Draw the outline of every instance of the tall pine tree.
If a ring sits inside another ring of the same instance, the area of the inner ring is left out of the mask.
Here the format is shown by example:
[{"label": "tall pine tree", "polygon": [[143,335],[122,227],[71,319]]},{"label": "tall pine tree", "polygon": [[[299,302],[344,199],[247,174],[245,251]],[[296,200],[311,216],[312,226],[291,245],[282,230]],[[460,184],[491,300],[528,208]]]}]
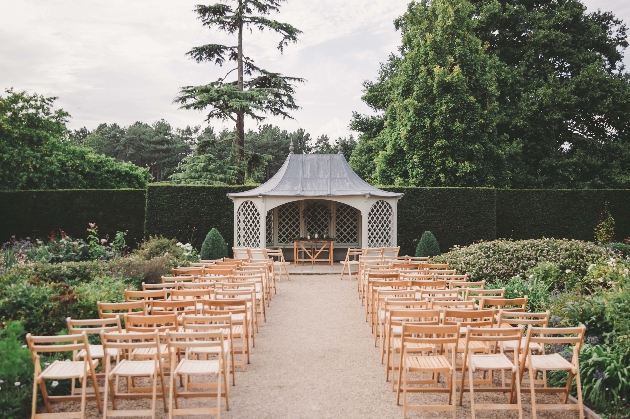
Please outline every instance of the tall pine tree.
[{"label": "tall pine tree", "polygon": [[[232,120],[236,126],[236,148],[238,157],[243,157],[245,132],[244,123],[245,115],[259,121],[265,119],[264,114],[291,118],[289,111],[298,109],[294,99],[295,83],[304,82],[302,78],[290,77],[257,67],[252,58],[244,55],[243,40],[244,31],[250,29],[269,30],[282,36],[277,48],[282,52],[287,44],[297,42],[297,37],[301,32],[293,26],[270,19],[266,16],[279,11],[280,3],[286,0],[231,0],[235,7],[219,3],[207,6],[203,5],[196,6],[195,11],[205,27],[218,29],[238,38],[235,46],[209,44],[193,48],[187,54],[198,62],[213,62],[222,67],[226,62],[235,64],[224,77],[205,85],[183,87],[175,101],[185,109],[208,110],[207,120],[215,119]],[[236,79],[227,79],[236,70]]]}]

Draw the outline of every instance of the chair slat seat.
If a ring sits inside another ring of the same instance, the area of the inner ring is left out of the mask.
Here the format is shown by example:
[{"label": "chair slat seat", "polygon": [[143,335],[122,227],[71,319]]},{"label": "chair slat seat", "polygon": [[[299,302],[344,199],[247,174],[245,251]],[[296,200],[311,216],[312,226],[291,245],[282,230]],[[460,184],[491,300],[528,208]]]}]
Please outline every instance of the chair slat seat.
[{"label": "chair slat seat", "polygon": [[576,370],[573,364],[569,362],[560,355],[556,353],[552,354],[540,355],[531,355],[532,366],[534,370],[570,370],[575,374]]},{"label": "chair slat seat", "polygon": [[[41,373],[40,377],[44,379],[55,379],[76,378],[80,378],[86,375],[85,365],[83,361],[62,361],[56,360]],[[98,366],[98,360],[91,360],[94,367]]]},{"label": "chair slat seat", "polygon": [[470,364],[473,371],[480,370],[509,369],[515,372],[516,368],[512,362],[504,354],[495,354],[473,355],[470,356]]},{"label": "chair slat seat", "polygon": [[183,359],[179,364],[175,371],[176,374],[197,375],[218,374],[220,369],[220,364],[218,360],[214,361],[202,360],[193,360]]},{"label": "chair slat seat", "polygon": [[[503,350],[510,351],[514,351],[515,347],[516,349],[516,345],[513,341],[510,341],[506,342],[501,342],[501,346]],[[537,343],[531,342],[529,345],[529,350],[532,351],[542,352],[542,347],[541,345]],[[521,343],[520,348],[521,351],[525,349],[526,345],[526,341],[522,339]]]},{"label": "chair slat seat", "polygon": [[112,370],[109,375],[113,374],[121,376],[153,376],[155,372],[155,361],[153,360],[140,361],[138,360],[131,361],[125,360],[121,360]]},{"label": "chair slat seat", "polygon": [[449,372],[452,368],[447,358],[442,355],[438,355],[434,356],[408,356],[405,361],[409,372]]},{"label": "chair slat seat", "polygon": [[[138,348],[133,350],[133,355],[136,357],[140,357],[153,356],[157,353],[157,349],[155,348]],[[160,344],[160,352],[163,354],[167,353],[167,344]]]}]

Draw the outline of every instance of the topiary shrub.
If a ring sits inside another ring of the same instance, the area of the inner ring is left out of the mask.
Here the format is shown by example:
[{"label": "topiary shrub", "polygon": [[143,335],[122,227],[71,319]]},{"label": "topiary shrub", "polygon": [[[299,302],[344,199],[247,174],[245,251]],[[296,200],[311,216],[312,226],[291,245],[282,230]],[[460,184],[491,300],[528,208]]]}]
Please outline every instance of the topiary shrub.
[{"label": "topiary shrub", "polygon": [[228,256],[228,251],[226,243],[219,231],[215,228],[212,228],[206,237],[202,245],[200,255],[200,259],[205,260],[220,259]]},{"label": "topiary shrub", "polygon": [[441,254],[438,241],[433,234],[429,231],[425,231],[422,236],[416,248],[415,256],[420,257],[430,257],[437,256]]},{"label": "topiary shrub", "polygon": [[594,231],[594,239],[596,243],[601,244],[605,244],[613,242],[615,234],[615,221],[610,212],[608,206],[608,202],[606,202],[605,207],[602,211],[600,215],[600,223],[596,227]]}]

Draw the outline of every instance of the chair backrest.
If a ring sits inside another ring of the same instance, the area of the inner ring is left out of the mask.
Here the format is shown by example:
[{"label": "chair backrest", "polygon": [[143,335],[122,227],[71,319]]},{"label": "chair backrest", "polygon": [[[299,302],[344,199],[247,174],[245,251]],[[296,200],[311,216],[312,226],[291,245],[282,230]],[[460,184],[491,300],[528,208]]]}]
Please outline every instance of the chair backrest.
[{"label": "chair backrest", "polygon": [[[420,298],[423,299],[429,300],[456,301],[460,300],[458,290],[452,290],[444,288],[433,289],[427,288],[420,288]],[[415,287],[415,283],[411,284]]]},{"label": "chair backrest", "polygon": [[430,270],[448,270],[450,266],[446,263],[442,264],[438,263],[425,263],[427,264],[423,264],[421,268],[423,269]]},{"label": "chair backrest", "polygon": [[438,325],[441,321],[441,310],[427,309],[403,308],[393,308],[389,310],[388,321],[390,325],[401,325],[402,323],[429,324]]},{"label": "chair backrest", "polygon": [[207,315],[205,314],[213,315],[221,313],[226,314],[230,313],[237,314],[247,313],[247,304],[250,299],[244,298],[222,298],[220,299],[216,299],[205,301],[203,301],[203,307],[202,314]]},{"label": "chair backrest", "polygon": [[528,298],[527,296],[520,298],[511,298],[513,299],[506,298],[484,297],[481,300],[479,307],[480,309],[489,308],[494,308],[498,310],[509,311],[526,311]]},{"label": "chair backrest", "polygon": [[586,329],[584,325],[581,324],[577,327],[559,328],[539,327],[533,326],[528,328],[526,338],[526,346],[533,343],[537,343],[544,349],[546,345],[573,345],[573,358],[570,362],[575,365],[576,365],[584,338]]},{"label": "chair backrest", "polygon": [[243,260],[237,259],[230,259],[228,260],[220,260],[216,261],[216,263],[208,266],[209,268],[216,267],[220,267],[218,266],[225,267],[229,266],[232,267],[236,267],[241,266],[244,262]]},{"label": "chair backrest", "polygon": [[122,328],[120,318],[118,315],[113,318],[95,319],[72,319],[68,316],[66,320],[68,332],[70,334],[80,334],[84,332],[88,334],[100,334],[101,330],[108,332],[121,332]]},{"label": "chair backrest", "polygon": [[400,248],[400,246],[396,247],[386,247],[382,248],[382,254],[381,252],[382,257],[386,259],[389,258],[396,258],[398,255]]},{"label": "chair backrest", "polygon": [[35,336],[28,333],[26,336],[27,345],[31,352],[32,357],[34,361],[39,358],[39,353],[52,353],[71,352],[75,353],[78,351],[85,350],[88,358],[89,358],[89,347],[86,330],[76,334],[49,336]]},{"label": "chair backrest", "polygon": [[232,275],[236,268],[236,265],[218,265],[209,267],[204,270],[204,276],[200,277],[199,280],[204,280],[204,277],[213,276],[228,276]]},{"label": "chair backrest", "polygon": [[392,268],[395,269],[402,271],[417,271],[419,266],[419,264],[405,261],[395,261],[393,262],[392,263]]},{"label": "chair backrest", "polygon": [[362,256],[367,258],[374,257],[382,258],[383,252],[383,248],[381,247],[377,247],[379,248],[364,248],[363,250],[363,254]]},{"label": "chair backrest", "polygon": [[497,289],[482,289],[476,288],[474,289],[466,289],[464,297],[465,300],[469,300],[480,301],[484,297],[494,297],[503,298],[505,294],[505,288]]},{"label": "chair backrest", "polygon": [[174,313],[178,315],[182,313],[194,314],[197,313],[196,302],[192,300],[156,300],[151,303],[151,309],[149,314],[154,317],[154,316],[161,315],[170,314]]},{"label": "chair backrest", "polygon": [[248,250],[250,261],[257,260],[269,260],[266,249],[257,249],[249,248]]},{"label": "chair backrest", "polygon": [[[490,346],[499,342],[516,341],[516,347],[519,347],[523,334],[522,327],[494,328],[480,327],[472,327],[469,325],[466,326],[466,339],[465,347],[466,353],[470,347],[470,342],[484,342]],[[518,365],[518,356],[514,356],[515,365]],[[502,350],[503,346],[499,345],[498,347]]]},{"label": "chair backrest", "polygon": [[163,276],[161,277],[162,283],[181,282],[192,282],[197,280],[198,276],[196,275],[186,275],[184,276]]},{"label": "chair backrest", "polygon": [[208,299],[212,298],[214,292],[212,289],[204,288],[199,289],[187,289],[173,290],[170,295],[172,301],[181,300],[187,300]]},{"label": "chair backrest", "polygon": [[383,272],[375,270],[369,270],[366,272],[368,281],[376,280],[383,281],[396,281],[400,279],[400,273],[397,271],[391,271]]},{"label": "chair backrest", "polygon": [[148,284],[144,282],[142,282],[142,289],[143,291],[154,290],[162,290],[166,289],[170,290],[175,289],[177,288],[179,283],[177,282],[170,282],[155,284]]},{"label": "chair backrest", "polygon": [[430,301],[431,307],[435,309],[447,309],[470,310],[476,309],[475,302],[470,300],[466,301],[457,300],[459,301],[451,300],[445,300],[435,299]]},{"label": "chair backrest", "polygon": [[[224,350],[223,341],[226,338],[222,330],[206,330],[204,331],[181,332],[167,331],[166,336],[171,354],[178,354],[185,353],[184,357],[188,358],[190,351],[187,349],[196,348],[214,348],[218,353],[219,362],[222,362],[224,358]],[[171,359],[173,363],[176,357],[172,355]]]},{"label": "chair backrest", "polygon": [[453,309],[452,309],[445,309],[443,312],[443,317],[442,324],[452,324],[459,323],[462,327],[470,325],[477,328],[490,327],[494,327],[496,310],[492,309],[486,310]]},{"label": "chair backrest", "polygon": [[206,268],[202,267],[179,267],[177,268],[173,268],[172,267],[171,272],[173,276],[182,276],[199,275],[203,275],[204,269]]},{"label": "chair backrest", "polygon": [[234,247],[232,248],[233,252],[233,255],[235,259],[249,260],[249,253],[247,248],[238,248]]},{"label": "chair backrest", "polygon": [[447,286],[447,281],[431,280],[421,280],[411,279],[411,285],[414,289],[418,289],[422,291],[426,291],[427,293],[442,290],[446,290]]},{"label": "chair backrest", "polygon": [[138,291],[132,290],[124,290],[126,301],[143,300],[147,301],[152,300],[165,300],[165,289],[159,289],[157,290]]},{"label": "chair backrest", "polygon": [[160,336],[158,330],[149,330],[145,332],[133,332],[127,331],[122,333],[118,332],[100,332],[101,340],[105,353],[110,349],[118,350],[123,352],[125,358],[130,360],[133,359],[135,354],[138,349],[153,349],[156,351],[142,351],[142,359],[151,358],[155,360],[159,363],[163,357],[162,350],[160,343]]},{"label": "chair backrest", "polygon": [[195,289],[202,289],[211,290],[215,289],[216,285],[216,281],[203,281],[199,282],[185,282],[180,284],[178,288],[179,289],[187,290],[188,289],[192,290]]},{"label": "chair backrest", "polygon": [[505,327],[521,325],[528,328],[533,326],[540,327],[548,327],[550,317],[550,313],[549,311],[537,313],[531,313],[523,311],[511,311],[499,310],[497,317],[498,318],[497,325],[499,327]]},{"label": "chair backrest", "polygon": [[146,314],[146,305],[144,300],[136,300],[127,302],[115,303],[97,302],[97,306],[100,319],[109,319],[117,317],[122,316],[127,313],[131,313]]},{"label": "chair backrest", "polygon": [[232,317],[229,313],[225,315],[195,315],[197,316],[181,315],[180,322],[183,331],[190,332],[215,331],[222,331],[227,339],[231,341],[232,335]]},{"label": "chair backrest", "polygon": [[403,298],[392,298],[390,299],[386,299],[383,306],[384,311],[389,311],[393,309],[404,309],[402,308],[411,309],[421,309],[426,310],[430,309],[430,303],[427,301],[423,301],[415,299]]},{"label": "chair backrest", "polygon": [[451,289],[474,288],[480,289],[484,289],[486,281],[485,280],[479,281],[454,280],[450,280],[449,282],[449,286]]},{"label": "chair backrest", "polygon": [[156,330],[163,332],[167,330],[171,330],[176,331],[178,326],[177,313],[170,313],[169,314],[141,315],[129,314],[125,315],[125,328],[127,332],[152,332]]},{"label": "chair backrest", "polygon": [[[206,260],[200,259],[199,263],[201,263],[207,266],[207,265],[211,265],[217,262],[218,260]],[[192,264],[191,264],[191,266],[196,266]],[[222,259],[218,259],[220,260]]]},{"label": "chair backrest", "polygon": [[[420,347],[419,351],[426,352],[427,347],[434,347],[434,353],[441,353],[440,348],[454,348],[458,343],[460,328],[459,324],[448,325],[426,324],[402,323],[402,348],[403,356],[408,353],[412,352],[416,352],[416,348]],[[456,351],[452,351],[454,359]]]}]

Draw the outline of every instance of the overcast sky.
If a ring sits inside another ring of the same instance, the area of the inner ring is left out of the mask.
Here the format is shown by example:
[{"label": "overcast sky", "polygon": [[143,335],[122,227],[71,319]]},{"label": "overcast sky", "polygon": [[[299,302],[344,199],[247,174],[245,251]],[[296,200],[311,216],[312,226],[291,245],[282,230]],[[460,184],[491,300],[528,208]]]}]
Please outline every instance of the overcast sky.
[{"label": "overcast sky", "polygon": [[[163,118],[173,126],[205,125],[203,113],[181,110],[172,101],[182,86],[206,84],[224,75],[229,67],[220,68],[210,63],[197,64],[184,54],[193,47],[209,43],[236,44],[228,36],[202,27],[192,10],[201,0],[73,0],[0,0],[0,87],[59,97],[56,105],[71,113],[70,128],[76,129],[83,126],[93,130],[100,123],[117,123],[124,126],[140,121],[150,123]],[[291,131],[302,127],[314,137],[327,133],[332,139],[349,134],[348,125],[353,111],[368,113],[369,109],[360,101],[363,80],[376,78],[379,65],[399,45],[399,36],[391,22],[405,11],[409,0],[289,0],[275,19],[292,25],[303,31],[299,42],[286,48],[283,55],[276,49],[278,36],[255,33],[245,35],[245,54],[253,58],[259,66],[268,70],[307,79],[307,83],[299,86],[296,99],[301,109],[293,113],[295,120],[270,119],[267,121]],[[630,24],[630,0],[585,0],[588,10],[610,11]],[[625,65],[630,69],[630,52],[626,51]],[[256,128],[255,122],[248,122],[246,128]],[[213,122],[212,126],[221,127],[221,122]]]}]

